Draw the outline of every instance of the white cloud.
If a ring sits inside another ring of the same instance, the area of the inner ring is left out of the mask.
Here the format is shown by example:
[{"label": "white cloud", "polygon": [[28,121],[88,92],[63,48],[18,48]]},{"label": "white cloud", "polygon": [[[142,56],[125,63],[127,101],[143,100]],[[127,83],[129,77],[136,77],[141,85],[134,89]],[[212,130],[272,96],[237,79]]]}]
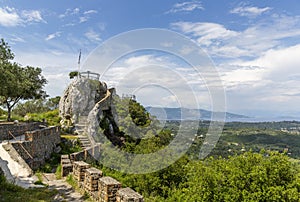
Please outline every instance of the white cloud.
[{"label": "white cloud", "polygon": [[76,15],[80,12],[80,9],[78,8],[73,8],[75,9],[68,8],[64,13],[59,15],[59,18],[64,18],[69,16]]},{"label": "white cloud", "polygon": [[[63,18],[72,17],[74,18],[74,16],[79,17],[79,23],[82,23],[88,21],[90,17],[90,15],[98,13],[98,11],[96,10],[92,10],[82,11],[78,8],[70,9],[69,7],[64,13],[59,15],[59,18]],[[65,25],[63,26],[73,26],[77,24],[78,23],[73,22]]]},{"label": "white cloud", "polygon": [[[126,94],[133,94],[137,95],[137,99],[146,106],[165,106],[174,107],[183,106],[193,108],[197,108],[195,101],[200,102],[202,107],[206,107],[210,106],[210,98],[204,81],[200,77],[199,73],[189,66],[186,67],[177,62],[176,56],[158,53],[159,54],[147,53],[142,54],[135,54],[127,56],[115,62],[109,69],[104,71],[101,75],[103,80],[108,82],[108,86],[116,88],[119,95]],[[177,100],[171,99],[176,97]],[[97,70],[99,71],[99,65]]]},{"label": "white cloud", "polygon": [[[241,62],[240,64],[244,65],[245,66],[257,66],[262,67],[266,69],[264,76],[264,79],[271,79],[275,81],[282,81],[299,80],[299,78],[293,76],[298,75],[300,75],[300,68],[299,70],[300,64],[299,56],[300,50],[300,44],[297,44],[297,45],[279,49],[271,49],[266,52],[260,57],[254,60],[250,61]],[[300,87],[299,90],[300,92]]]},{"label": "white cloud", "polygon": [[23,26],[28,23],[37,22],[45,22],[45,21],[42,17],[41,12],[37,10],[25,10],[19,11],[14,8],[6,7],[4,8],[0,8],[0,25],[8,27],[20,26],[21,25]]},{"label": "white cloud", "polygon": [[[299,58],[300,46],[299,42],[300,32],[300,16],[296,16],[278,15],[274,14],[266,18],[262,18],[250,23],[247,27],[241,30],[236,30],[228,28],[221,24],[205,22],[178,22],[171,24],[171,27],[189,36],[199,44],[215,61],[225,88],[227,96],[227,108],[230,111],[252,115],[260,115],[265,116],[272,115],[279,116],[283,114],[277,114],[285,111],[285,115],[295,114],[295,111],[300,111],[300,93],[300,63]],[[278,112],[272,114],[271,111]]]},{"label": "white cloud", "polygon": [[185,2],[179,3],[174,4],[172,8],[168,11],[165,13],[171,13],[186,12],[190,12],[196,10],[204,10],[204,8],[201,3],[200,1],[189,1]]},{"label": "white cloud", "polygon": [[22,38],[17,36],[13,36],[13,38],[9,39],[13,42],[24,42],[26,41]]},{"label": "white cloud", "polygon": [[56,32],[51,34],[50,34],[44,39],[47,41],[51,40],[57,37],[60,37],[61,33],[62,32]]},{"label": "white cloud", "polygon": [[79,17],[79,23],[82,23],[88,21],[88,19],[89,19],[91,14],[94,14],[99,13],[95,10],[89,10],[84,12],[83,11],[83,16]]},{"label": "white cloud", "polygon": [[18,26],[18,25],[22,24],[22,20],[14,8],[6,7],[4,8],[0,8],[0,25],[8,27]]},{"label": "white cloud", "polygon": [[195,37],[197,37],[197,41],[201,44],[207,46],[211,45],[214,41],[215,40],[223,40],[227,39],[232,38],[238,35],[238,32],[227,29],[222,25],[221,24],[204,22],[193,23],[191,22],[179,22],[171,24],[174,28],[178,28],[185,33],[193,35]]},{"label": "white cloud", "polygon": [[299,101],[300,103],[300,72],[299,68],[300,64],[299,58],[300,44],[288,47],[275,49],[271,49],[265,52],[260,56],[252,60],[239,60],[233,61],[229,64],[223,64],[223,67],[219,67],[220,74],[227,91],[228,104],[229,104],[228,108],[248,112],[252,110],[281,111],[292,114],[295,111],[300,111]]},{"label": "white cloud", "polygon": [[242,6],[238,7],[237,7],[230,11],[230,13],[237,14],[241,16],[254,17],[261,15],[261,14],[270,10],[272,9],[269,7],[260,8],[256,7],[244,6],[245,7]]},{"label": "white cloud", "polygon": [[28,11],[29,10],[24,10],[23,12],[22,10],[22,15],[23,19],[27,22],[45,22],[45,21],[42,17],[41,12],[36,10],[32,10]]},{"label": "white cloud", "polygon": [[95,10],[87,10],[89,11],[85,11],[83,14],[85,15],[90,14],[95,14],[99,12]]},{"label": "white cloud", "polygon": [[83,16],[79,18],[79,23],[81,23],[85,22],[90,18],[87,16]]},{"label": "white cloud", "polygon": [[84,34],[89,40],[93,42],[97,42],[101,41],[101,39],[100,34],[96,33],[95,31],[91,29],[92,30],[90,30]]},{"label": "white cloud", "polygon": [[198,42],[201,47],[205,49],[211,56],[227,58],[246,57],[257,57],[267,50],[277,48],[275,47],[280,47],[284,40],[293,38],[297,39],[300,35],[300,16],[273,15],[272,18],[260,20],[254,24],[250,24],[247,28],[238,31],[226,28],[221,24],[205,22],[180,22],[172,23],[171,26],[173,29],[178,30],[191,37]]},{"label": "white cloud", "polygon": [[75,53],[72,53],[64,51],[62,54],[55,54],[56,51],[51,50],[42,52],[40,51],[32,51],[28,49],[30,51],[15,50],[15,61],[25,66],[27,65],[36,67],[40,67],[42,69],[42,73],[48,81],[48,83],[45,87],[46,92],[52,97],[54,96],[61,95],[67,86],[70,82],[69,75],[68,77],[69,72],[77,70],[77,62],[75,58],[77,57]]}]

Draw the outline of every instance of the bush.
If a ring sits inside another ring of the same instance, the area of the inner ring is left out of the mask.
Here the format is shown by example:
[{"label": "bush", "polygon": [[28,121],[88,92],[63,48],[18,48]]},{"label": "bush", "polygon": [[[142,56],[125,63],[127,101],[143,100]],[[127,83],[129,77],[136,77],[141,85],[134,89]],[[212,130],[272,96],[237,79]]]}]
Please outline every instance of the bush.
[{"label": "bush", "polygon": [[60,120],[61,120],[59,116],[59,110],[57,109],[49,111],[42,113],[30,113],[26,114],[27,120],[32,121],[41,122],[45,120],[48,124],[48,125],[52,125],[55,126],[60,125]]}]

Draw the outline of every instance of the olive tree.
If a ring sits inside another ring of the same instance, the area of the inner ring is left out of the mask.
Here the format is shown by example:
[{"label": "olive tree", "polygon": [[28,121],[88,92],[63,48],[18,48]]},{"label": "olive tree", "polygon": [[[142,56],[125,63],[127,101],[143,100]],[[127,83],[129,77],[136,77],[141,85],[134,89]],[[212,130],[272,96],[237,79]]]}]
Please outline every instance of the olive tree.
[{"label": "olive tree", "polygon": [[14,55],[11,50],[7,43],[1,38],[0,45],[0,101],[1,105],[7,108],[8,113],[7,120],[10,121],[11,119],[11,111],[16,104],[21,100],[36,99],[42,98],[46,96],[46,92],[42,89],[47,82],[47,80],[42,76],[42,72],[41,68],[28,66],[24,67],[17,63],[10,61],[14,59]]}]

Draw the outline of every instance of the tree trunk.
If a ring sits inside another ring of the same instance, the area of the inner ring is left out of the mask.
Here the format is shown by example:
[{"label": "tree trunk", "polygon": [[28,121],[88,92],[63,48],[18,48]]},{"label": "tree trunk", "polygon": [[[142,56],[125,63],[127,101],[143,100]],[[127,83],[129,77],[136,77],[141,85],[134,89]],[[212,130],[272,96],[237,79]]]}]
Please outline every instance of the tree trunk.
[{"label": "tree trunk", "polygon": [[7,109],[8,111],[7,116],[7,120],[8,122],[11,121],[11,108],[12,110],[11,105],[10,107],[8,103],[7,105]]}]

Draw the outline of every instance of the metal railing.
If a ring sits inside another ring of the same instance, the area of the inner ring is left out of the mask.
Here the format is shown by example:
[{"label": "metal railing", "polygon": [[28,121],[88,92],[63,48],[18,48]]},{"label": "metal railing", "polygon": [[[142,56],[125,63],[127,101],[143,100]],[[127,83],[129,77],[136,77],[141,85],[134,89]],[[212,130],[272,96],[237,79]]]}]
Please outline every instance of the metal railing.
[{"label": "metal railing", "polygon": [[90,79],[99,80],[100,76],[100,74],[99,73],[95,73],[90,71],[85,71],[87,72],[81,72],[80,71],[79,76],[82,77]]}]

